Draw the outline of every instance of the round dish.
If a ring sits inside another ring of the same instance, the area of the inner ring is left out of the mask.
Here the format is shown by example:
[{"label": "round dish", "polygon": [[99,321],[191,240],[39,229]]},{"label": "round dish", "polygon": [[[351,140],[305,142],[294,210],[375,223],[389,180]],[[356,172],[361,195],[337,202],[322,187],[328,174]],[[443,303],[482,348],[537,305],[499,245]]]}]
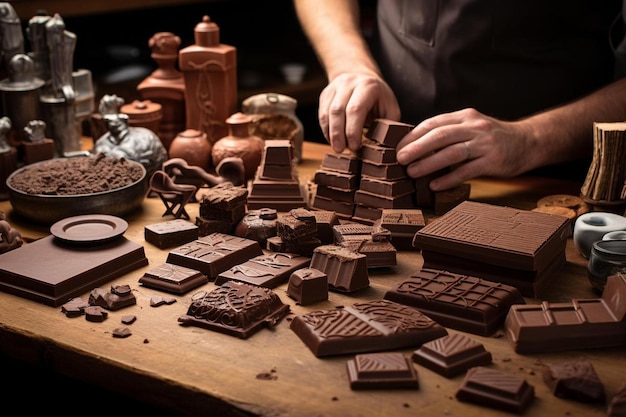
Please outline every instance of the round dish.
[{"label": "round dish", "polygon": [[50,229],[51,234],[62,241],[70,243],[88,243],[92,244],[99,243],[104,243],[117,238],[124,234],[128,227],[128,223],[123,219],[115,216],[94,214],[96,215],[85,215],[69,217],[59,221],[53,224]]}]

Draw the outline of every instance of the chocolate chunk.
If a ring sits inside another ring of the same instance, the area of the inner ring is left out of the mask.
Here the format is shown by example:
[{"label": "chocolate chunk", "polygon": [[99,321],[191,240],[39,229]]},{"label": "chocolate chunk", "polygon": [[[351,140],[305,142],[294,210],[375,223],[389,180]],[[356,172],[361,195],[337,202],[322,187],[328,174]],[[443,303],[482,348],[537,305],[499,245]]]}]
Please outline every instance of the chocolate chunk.
[{"label": "chocolate chunk", "polygon": [[177,300],[173,297],[165,297],[158,295],[150,297],[150,306],[153,307],[158,307],[167,304],[169,305],[175,303]]},{"label": "chocolate chunk", "polygon": [[320,210],[331,211],[335,213],[338,217],[346,219],[347,218],[351,218],[353,214],[355,204],[331,199],[323,196],[316,195],[312,205],[314,209]]},{"label": "chocolate chunk", "polygon": [[78,297],[69,301],[61,306],[61,310],[66,316],[71,318],[80,316],[84,314],[85,308],[91,305],[86,301],[79,297]]},{"label": "chocolate chunk", "polygon": [[622,417],[626,415],[626,384],[622,385],[612,398],[609,404],[607,412],[607,417]]},{"label": "chocolate chunk", "polygon": [[239,223],[235,226],[235,235],[244,238],[256,240],[263,248],[268,238],[276,236],[277,232],[276,222],[278,217],[277,210],[272,208],[260,208],[262,209],[248,211]]},{"label": "chocolate chunk", "polygon": [[321,165],[321,168],[324,169],[346,173],[358,174],[360,171],[360,167],[361,163],[360,158],[353,154],[343,153],[340,154],[332,152],[334,153],[328,153],[324,155]]},{"label": "chocolate chunk", "polygon": [[457,333],[453,333],[425,343],[418,349],[414,351],[411,357],[413,361],[448,378],[451,378],[466,371],[474,366],[489,365],[492,361],[492,357],[491,353],[487,352],[482,344],[462,334]]},{"label": "chocolate chunk", "polygon": [[201,216],[211,218],[202,214],[203,209],[215,209],[223,211],[230,211],[245,204],[248,191],[246,187],[236,186],[230,182],[225,182],[203,190],[203,192],[199,207]]},{"label": "chocolate chunk", "polygon": [[311,210],[316,219],[317,235],[320,240],[323,244],[327,244],[334,243],[333,227],[339,224],[339,219],[334,211],[324,210]]},{"label": "chocolate chunk", "polygon": [[231,234],[234,226],[232,220],[234,219],[230,218],[226,221],[221,220],[207,219],[197,215],[195,224],[198,228],[198,237],[204,237],[214,233]]},{"label": "chocolate chunk", "polygon": [[590,362],[585,360],[556,364],[547,363],[542,371],[543,380],[556,397],[566,398],[584,402],[597,402],[604,403],[606,398],[604,386],[594,368]]},{"label": "chocolate chunk", "polygon": [[108,312],[101,307],[92,305],[84,309],[86,320],[92,322],[103,322],[108,316]]},{"label": "chocolate chunk", "polygon": [[411,194],[415,191],[415,185],[413,180],[408,178],[396,180],[384,180],[368,177],[362,177],[360,183],[360,190],[364,192],[379,196],[390,197]]},{"label": "chocolate chunk", "polygon": [[181,325],[193,325],[244,339],[249,337],[264,327],[273,327],[290,312],[289,305],[283,304],[279,297],[272,290],[254,285],[233,281],[229,281],[209,292],[203,291],[194,294],[186,315],[181,316],[178,320]]},{"label": "chocolate chunk", "polygon": [[215,285],[221,285],[228,281],[236,281],[256,285],[267,288],[273,288],[287,282],[294,271],[309,265],[311,258],[300,255],[291,253],[270,253],[257,256],[234,266],[218,275],[215,281]]},{"label": "chocolate chunk", "polygon": [[281,213],[279,214],[276,222],[277,234],[283,241],[293,241],[305,238],[315,237],[317,234],[316,218],[310,211],[304,208],[291,209],[288,213]]},{"label": "chocolate chunk", "polygon": [[382,209],[379,219],[374,222],[375,226],[382,227],[390,231],[391,237],[391,241],[396,249],[401,250],[417,250],[413,245],[413,238],[416,232],[425,226],[425,219],[421,209],[412,208],[405,208],[395,209]]},{"label": "chocolate chunk", "polygon": [[515,304],[526,304],[520,292],[514,287],[465,275],[456,274],[445,271],[423,268],[408,279],[391,288],[385,293],[384,298],[390,300],[415,307],[434,320],[444,326],[467,332],[484,336],[489,336],[498,330],[503,324],[511,306]]},{"label": "chocolate chunk", "polygon": [[107,291],[97,288],[92,290],[89,296],[89,304],[93,306],[99,306],[108,310],[116,310],[136,304],[136,298],[128,286],[128,291],[121,295],[118,294],[113,291]]},{"label": "chocolate chunk", "polygon": [[390,196],[375,194],[361,190],[357,190],[355,193],[355,202],[361,205],[383,209],[398,208],[414,208],[415,206],[414,200],[412,192],[401,194],[397,194]]},{"label": "chocolate chunk", "polygon": [[370,286],[369,277],[367,269],[367,264],[366,255],[355,252],[347,248],[337,245],[323,245],[316,248],[310,262],[310,267],[317,269],[327,274],[328,278],[329,289],[336,291],[350,293]]},{"label": "chocolate chunk", "polygon": [[314,182],[319,185],[329,186],[347,190],[353,190],[358,189],[360,177],[356,174],[350,173],[344,173],[321,169],[315,172],[314,177]]},{"label": "chocolate chunk", "polygon": [[124,324],[129,325],[135,322],[137,318],[135,315],[124,315],[123,317],[122,315],[121,322]]},{"label": "chocolate chunk", "polygon": [[263,152],[263,162],[267,164],[287,166],[291,166],[293,159],[293,145],[289,140],[281,139],[270,139],[266,140]]},{"label": "chocolate chunk", "polygon": [[395,147],[391,147],[382,145],[377,142],[370,139],[365,138],[362,142],[361,154],[361,158],[370,162],[380,164],[397,163],[396,155],[396,151]]},{"label": "chocolate chunk", "polygon": [[209,281],[206,275],[197,270],[178,265],[171,264],[167,262],[146,272],[139,280],[140,283],[149,288],[153,288],[172,293],[179,294],[184,294],[190,290],[206,283]]},{"label": "chocolate chunk", "polygon": [[409,124],[382,118],[378,118],[373,120],[367,130],[366,135],[367,138],[381,144],[391,148],[395,148],[402,138],[412,130],[414,126]]},{"label": "chocolate chunk", "polygon": [[378,241],[368,240],[363,240],[361,241],[343,241],[340,245],[366,256],[366,266],[368,269],[373,268],[392,267],[397,265],[397,249],[387,240]]},{"label": "chocolate chunk", "polygon": [[309,349],[318,357],[381,351],[421,346],[425,342],[447,335],[447,330],[414,308],[386,300],[375,300],[329,310],[319,310],[295,317],[289,326]]},{"label": "chocolate chunk", "polygon": [[383,352],[379,353],[356,354],[354,359],[347,362],[347,368],[350,381],[350,386],[352,390],[376,389],[419,389],[417,373],[410,360],[401,353],[397,352]]},{"label": "chocolate chunk", "polygon": [[162,249],[178,246],[192,241],[198,239],[198,226],[184,219],[175,219],[173,220],[145,226],[144,231],[144,237],[146,241]]},{"label": "chocolate chunk", "polygon": [[289,279],[287,291],[288,296],[294,299],[299,305],[308,305],[328,299],[328,278],[326,274],[314,268],[305,267],[297,270],[292,273]]},{"label": "chocolate chunk", "polygon": [[118,328],[115,328],[112,333],[112,336],[116,338],[124,338],[128,337],[132,335],[132,331],[127,327],[122,327]]},{"label": "chocolate chunk", "polygon": [[361,175],[365,177],[372,177],[376,179],[387,180],[400,180],[409,178],[406,172],[406,167],[397,163],[383,164],[379,164],[364,160],[362,163]]},{"label": "chocolate chunk", "polygon": [[481,366],[477,366],[468,370],[464,379],[460,387],[456,393],[456,398],[461,401],[470,402],[496,409],[522,414],[527,408],[535,397],[534,387],[518,376],[502,371]]}]

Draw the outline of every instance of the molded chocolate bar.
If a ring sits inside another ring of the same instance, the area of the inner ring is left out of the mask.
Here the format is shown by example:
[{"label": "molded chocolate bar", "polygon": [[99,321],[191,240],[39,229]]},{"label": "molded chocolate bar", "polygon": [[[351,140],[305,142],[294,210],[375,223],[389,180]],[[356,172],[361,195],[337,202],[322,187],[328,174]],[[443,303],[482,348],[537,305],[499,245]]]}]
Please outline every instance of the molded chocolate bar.
[{"label": "molded chocolate bar", "polygon": [[481,366],[477,366],[468,370],[464,379],[456,395],[457,400],[470,402],[493,408],[521,414],[525,411],[535,397],[534,387],[525,380],[516,375],[495,369],[492,369]]},{"label": "molded chocolate bar", "polygon": [[144,286],[172,293],[183,294],[190,290],[206,283],[209,281],[206,275],[196,270],[182,266],[168,263],[164,263],[148,271],[139,279],[139,283],[143,284]]},{"label": "molded chocolate bar", "polygon": [[178,247],[169,252],[166,262],[172,264],[179,265],[199,271],[206,275],[209,280],[215,279],[219,273],[224,271],[241,262],[242,259],[247,259],[264,254],[259,242],[253,240],[220,233],[213,233],[188,244]]},{"label": "molded chocolate bar", "polygon": [[347,248],[337,245],[323,245],[316,248],[310,261],[310,267],[317,269],[326,273],[328,277],[329,290],[343,292],[353,292],[365,288],[369,286],[369,278],[367,267],[366,255],[355,252]]},{"label": "molded chocolate bar", "polygon": [[510,341],[517,353],[534,353],[595,348],[626,346],[626,276],[614,275],[609,276],[601,298],[591,299],[573,299],[571,303],[549,303],[545,301],[537,305],[513,305],[506,318],[505,327]]},{"label": "molded chocolate bar", "polygon": [[347,362],[347,367],[351,390],[375,389],[419,389],[417,373],[410,360],[399,352],[383,352],[379,353],[357,354],[354,359]]},{"label": "molded chocolate bar", "polygon": [[487,365],[492,362],[492,356],[490,352],[486,351],[482,344],[462,334],[457,333],[453,333],[425,343],[418,349],[414,351],[411,357],[413,361],[446,377],[451,378],[466,371],[471,368],[476,366]]},{"label": "molded chocolate bar", "polygon": [[254,285],[232,281],[226,283],[210,292],[202,291],[194,294],[186,315],[179,317],[178,322],[182,325],[194,325],[244,339],[249,337],[264,327],[273,327],[291,311],[289,305],[283,304],[279,297],[272,290]]},{"label": "molded chocolate bar", "polygon": [[489,336],[502,326],[512,304],[526,304],[520,292],[514,287],[465,275],[456,274],[444,271],[423,268],[406,280],[387,291],[384,298],[390,300],[417,308],[425,314],[442,325],[466,332],[485,336]]},{"label": "molded chocolate bar", "polygon": [[369,139],[386,146],[393,148],[395,148],[401,139],[412,130],[414,126],[409,124],[382,118],[373,120],[367,131],[365,136]]},{"label": "molded chocolate bar", "polygon": [[447,330],[414,308],[386,300],[375,300],[329,310],[319,310],[295,317],[291,322],[290,327],[315,356],[319,357],[380,351],[414,347],[418,347],[426,342],[447,335]]},{"label": "molded chocolate bar", "polygon": [[[100,245],[79,246],[62,244],[54,236],[50,235],[28,244],[0,255],[0,287],[3,291],[55,307],[59,306],[73,298],[87,292],[100,285],[148,264],[143,246],[121,237]],[[79,257],[81,262],[68,262]]]},{"label": "molded chocolate bar", "polygon": [[604,403],[606,398],[604,386],[590,361],[584,360],[575,361],[558,364],[547,363],[542,371],[542,379],[551,390],[555,396],[585,402],[597,402]]},{"label": "molded chocolate bar", "polygon": [[192,241],[198,239],[199,235],[199,227],[196,225],[184,219],[176,219],[145,226],[144,231],[144,237],[146,241],[162,249],[178,246]]},{"label": "molded chocolate bar", "polygon": [[279,253],[263,254],[236,265],[222,272],[217,276],[215,281],[216,285],[221,285],[228,281],[235,281],[242,282],[268,288],[273,288],[288,281],[292,273],[301,268],[308,266],[310,262],[310,258],[298,254],[290,253]]}]

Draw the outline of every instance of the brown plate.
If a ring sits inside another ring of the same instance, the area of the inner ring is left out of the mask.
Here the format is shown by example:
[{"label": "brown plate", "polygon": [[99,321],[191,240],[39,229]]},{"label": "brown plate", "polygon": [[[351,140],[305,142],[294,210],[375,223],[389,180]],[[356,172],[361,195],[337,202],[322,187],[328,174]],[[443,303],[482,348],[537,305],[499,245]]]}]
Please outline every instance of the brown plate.
[{"label": "brown plate", "polygon": [[92,215],[84,215],[69,217],[59,221],[53,224],[50,229],[51,233],[57,238],[65,242],[74,243],[88,243],[90,244],[107,242],[124,234],[128,227],[128,223],[123,219],[115,216],[94,214]]}]

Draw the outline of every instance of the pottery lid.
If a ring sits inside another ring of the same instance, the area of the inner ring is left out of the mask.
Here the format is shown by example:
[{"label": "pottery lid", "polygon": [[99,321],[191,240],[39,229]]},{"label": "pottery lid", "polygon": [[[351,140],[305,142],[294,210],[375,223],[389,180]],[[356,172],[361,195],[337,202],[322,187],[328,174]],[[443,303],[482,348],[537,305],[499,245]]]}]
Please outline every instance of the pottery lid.
[{"label": "pottery lid", "polygon": [[212,22],[209,16],[205,15],[200,23],[197,24],[194,29],[195,43],[201,46],[214,46],[219,44],[219,39],[220,31],[219,27],[216,23]]},{"label": "pottery lid", "polygon": [[226,123],[230,125],[240,125],[250,123],[252,122],[252,119],[250,115],[245,114],[241,112],[237,112],[232,115],[228,118],[226,119]]}]

